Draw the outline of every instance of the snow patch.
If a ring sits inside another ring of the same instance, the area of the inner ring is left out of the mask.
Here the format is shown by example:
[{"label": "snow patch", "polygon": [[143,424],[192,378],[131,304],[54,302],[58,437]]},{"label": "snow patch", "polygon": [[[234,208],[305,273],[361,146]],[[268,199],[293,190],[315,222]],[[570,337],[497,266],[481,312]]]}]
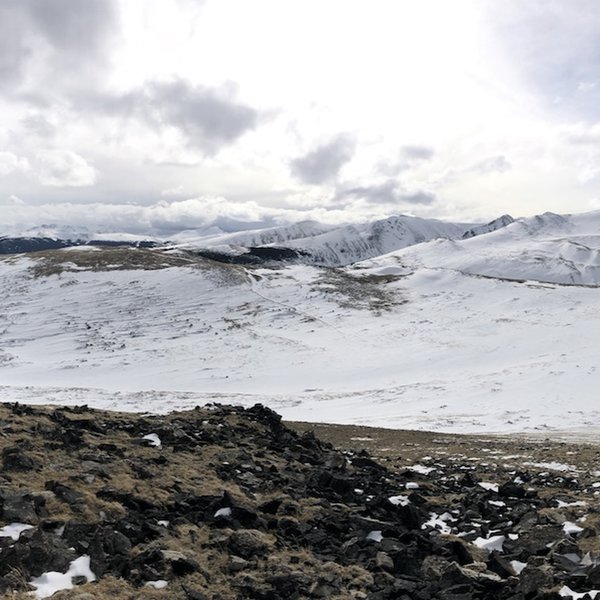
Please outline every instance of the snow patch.
[{"label": "snow patch", "polygon": [[34,528],[34,526],[27,524],[15,522],[4,527],[0,529],[0,537],[9,537],[13,539],[11,540],[17,541],[23,531]]},{"label": "snow patch", "polygon": [[149,433],[151,434],[144,435],[142,439],[147,440],[151,443],[152,446],[156,447],[160,447],[161,445],[161,441],[159,437],[156,433]]},{"label": "snow patch", "polygon": [[87,582],[95,581],[96,577],[90,568],[90,556],[84,555],[71,562],[69,568],[66,573],[62,573],[51,571],[45,573],[38,577],[32,579],[30,583],[36,588],[35,594],[37,599],[41,599],[49,597],[57,591],[71,589],[74,587],[72,579],[76,577],[84,577]]},{"label": "snow patch", "polygon": [[475,539],[473,543],[480,548],[482,548],[490,551],[494,551],[503,552],[503,544],[506,540],[506,537],[503,535],[499,535],[495,536],[490,536],[489,538],[485,538],[479,537]]}]

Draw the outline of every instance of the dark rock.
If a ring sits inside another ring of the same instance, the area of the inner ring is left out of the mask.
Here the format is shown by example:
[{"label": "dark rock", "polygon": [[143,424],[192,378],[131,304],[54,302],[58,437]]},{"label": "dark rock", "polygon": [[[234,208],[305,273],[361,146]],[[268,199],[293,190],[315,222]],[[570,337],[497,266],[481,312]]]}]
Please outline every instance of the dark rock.
[{"label": "dark rock", "polygon": [[500,497],[519,498],[524,498],[528,495],[523,485],[516,484],[512,480],[499,486],[498,490],[498,494]]},{"label": "dark rock", "polygon": [[186,600],[209,600],[208,596],[201,592],[187,587],[182,585],[183,590],[186,595]]},{"label": "dark rock", "polygon": [[45,498],[38,494],[33,494],[27,491],[14,491],[7,488],[0,488],[0,516],[6,523],[17,522],[32,524],[37,523],[40,517],[44,517],[47,513],[45,509]]},{"label": "dark rock", "polygon": [[376,555],[376,566],[382,569],[389,571],[394,571],[394,562],[390,555],[385,552],[379,551]]},{"label": "dark rock", "polygon": [[521,573],[519,577],[519,582],[517,589],[523,593],[526,597],[535,592],[544,588],[551,588],[554,582],[551,571],[548,566],[533,567],[528,565]]},{"label": "dark rock", "polygon": [[53,535],[37,530],[30,530],[23,533],[13,546],[3,550],[0,565],[0,577],[15,569],[21,572],[29,578],[38,576],[47,571],[58,571],[65,572],[68,568],[70,562],[76,558],[75,553],[67,547],[63,540]]},{"label": "dark rock", "polygon": [[174,576],[181,577],[197,571],[199,567],[198,563],[195,561],[186,557],[182,557],[171,561],[170,565]]},{"label": "dark rock", "polygon": [[2,450],[3,468],[6,471],[30,471],[36,469],[38,466],[35,460],[23,453],[21,449],[17,447],[7,447]]},{"label": "dark rock", "polygon": [[52,491],[60,500],[74,507],[77,505],[82,505],[84,497],[82,493],[75,490],[61,483],[54,481],[47,481],[45,484],[45,489]]},{"label": "dark rock", "polygon": [[505,578],[517,575],[516,574],[513,567],[511,566],[510,562],[499,553],[494,550],[491,554],[487,563],[489,570],[499,575],[500,577]]}]

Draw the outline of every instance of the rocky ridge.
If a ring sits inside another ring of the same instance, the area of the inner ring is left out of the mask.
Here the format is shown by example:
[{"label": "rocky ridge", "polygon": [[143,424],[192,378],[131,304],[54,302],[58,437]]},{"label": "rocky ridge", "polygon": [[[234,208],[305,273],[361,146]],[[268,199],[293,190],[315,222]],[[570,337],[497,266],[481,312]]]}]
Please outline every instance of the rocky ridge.
[{"label": "rocky ridge", "polygon": [[376,458],[361,449],[358,436],[342,451],[316,437],[306,426],[283,424],[277,414],[259,404],[249,409],[216,405],[164,416],[134,415],[96,411],[83,407],[63,408],[0,404],[0,592],[7,598],[47,597],[56,590],[55,599],[88,600],[96,598],[203,600],[329,598],[333,599],[468,600],[472,599],[549,600],[569,597],[586,598],[585,592],[600,588],[600,562],[597,473],[592,468],[598,453],[590,449],[589,462],[571,469],[550,461],[553,448],[542,444],[538,449],[547,462],[535,462],[536,457],[495,456],[481,439],[481,461],[466,460],[447,442],[436,443],[434,438],[420,447],[397,431],[400,455]]}]

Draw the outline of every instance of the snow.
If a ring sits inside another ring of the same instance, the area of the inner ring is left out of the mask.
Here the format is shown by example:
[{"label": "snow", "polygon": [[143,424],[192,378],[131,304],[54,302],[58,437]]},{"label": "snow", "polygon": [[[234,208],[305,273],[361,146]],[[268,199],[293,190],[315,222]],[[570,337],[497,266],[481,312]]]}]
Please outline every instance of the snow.
[{"label": "snow", "polygon": [[385,254],[418,243],[438,238],[459,238],[473,224],[459,224],[402,215],[371,222],[337,226],[325,225],[310,221],[270,228],[225,234],[195,236],[189,232],[171,239],[178,243],[178,248],[215,250],[227,254],[244,252],[249,247],[271,246],[291,248],[301,251],[305,256],[305,260],[313,264],[329,266],[340,266]]},{"label": "snow", "polygon": [[488,503],[493,506],[499,507],[503,507],[506,506],[506,503],[502,501],[489,500]]},{"label": "snow", "polygon": [[574,472],[578,471],[577,467],[573,465],[562,463],[556,461],[546,462],[532,462],[528,461],[523,463],[525,466],[529,466],[556,471],[565,472]]},{"label": "snow", "polygon": [[164,580],[156,580],[154,581],[147,581],[145,584],[146,586],[155,588],[156,589],[163,589],[167,587],[168,585],[168,581]]},{"label": "snow", "polygon": [[70,562],[70,567],[66,573],[62,573],[51,571],[45,573],[38,577],[32,579],[31,583],[36,589],[35,594],[37,599],[41,599],[49,597],[57,591],[71,589],[73,588],[72,578],[81,576],[85,577],[87,582],[95,581],[96,577],[90,568],[90,556],[84,555]]},{"label": "snow", "polygon": [[373,530],[368,533],[366,537],[366,540],[368,540],[376,542],[381,542],[383,539],[382,531],[380,530]]},{"label": "snow", "polygon": [[160,447],[161,445],[161,441],[159,437],[156,433],[149,433],[151,434],[144,435],[142,439],[147,440],[149,441],[152,446],[156,447]]},{"label": "snow", "polygon": [[520,219],[496,231],[461,241],[439,240],[413,247],[395,254],[407,265],[441,269],[451,269],[466,274],[511,280],[597,286],[600,282],[600,210],[578,215],[557,215],[549,213],[526,219]]},{"label": "snow", "polygon": [[492,491],[497,493],[499,489],[499,488],[498,484],[496,484],[488,482],[479,482],[478,485],[485,490]]},{"label": "snow", "polygon": [[[600,426],[600,409],[595,401],[600,377],[597,365],[597,342],[600,332],[598,255],[600,212],[519,220],[501,229],[465,240],[439,240],[422,243],[342,269],[333,270],[303,265],[251,270],[236,266],[210,264],[154,270],[77,271],[34,278],[35,255],[0,257],[0,400],[9,402],[79,404],[106,409],[161,413],[217,401],[249,406],[259,401],[278,411],[286,419],[466,433],[570,430],[594,436]],[[381,223],[376,230],[382,239],[399,231],[406,218]],[[314,227],[306,240],[333,233]],[[77,251],[64,252],[65,261],[78,264]]]},{"label": "snow", "polygon": [[566,521],[563,525],[563,530],[566,534],[571,535],[576,535],[584,531],[584,528],[581,527],[572,522]]},{"label": "snow", "polygon": [[32,525],[21,523],[15,522],[0,528],[0,537],[10,537],[14,541],[18,540],[22,532],[29,529],[33,529]]},{"label": "snow", "polygon": [[406,467],[406,469],[422,475],[427,475],[436,469],[433,467],[429,467],[419,464],[415,464],[410,466]]},{"label": "snow", "polygon": [[513,569],[517,575],[519,575],[527,565],[527,563],[515,560],[511,560],[510,563]]},{"label": "snow", "polygon": [[473,543],[479,547],[490,551],[494,551],[503,552],[503,544],[505,540],[506,542],[506,537],[502,535],[495,536],[490,536],[489,538],[485,538],[479,537],[475,539]]},{"label": "snow", "polygon": [[559,595],[566,597],[570,597],[574,600],[577,600],[586,597],[588,594],[590,598],[594,599],[600,594],[600,590],[591,590],[586,592],[580,593],[574,591],[567,586],[565,584],[559,591]]},{"label": "snow", "polygon": [[221,508],[216,511],[214,517],[217,518],[217,517],[228,518],[232,515],[232,509],[228,507],[223,507],[225,508]]},{"label": "snow", "polygon": [[424,523],[420,528],[424,530],[428,527],[438,530],[441,534],[452,534],[452,529],[447,523],[457,520],[448,512],[439,515],[431,511],[429,520]]},{"label": "snow", "polygon": [[565,502],[560,500],[556,500],[558,509],[559,508],[571,507],[580,506],[586,506],[588,502],[582,501]]},{"label": "snow", "polygon": [[397,496],[392,496],[387,499],[394,505],[398,506],[407,506],[410,502],[408,496],[402,495],[395,495]]}]

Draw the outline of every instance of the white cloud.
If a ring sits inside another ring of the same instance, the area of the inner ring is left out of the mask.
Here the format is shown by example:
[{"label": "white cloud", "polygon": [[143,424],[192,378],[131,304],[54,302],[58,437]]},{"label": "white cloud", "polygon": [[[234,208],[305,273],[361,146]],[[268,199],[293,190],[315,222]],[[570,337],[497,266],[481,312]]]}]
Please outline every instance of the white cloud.
[{"label": "white cloud", "polygon": [[486,158],[474,164],[470,170],[483,174],[498,173],[503,173],[511,169],[512,166],[508,159],[503,155],[499,155]]},{"label": "white cloud", "polygon": [[24,157],[20,157],[11,152],[1,151],[0,154],[0,176],[4,176],[17,171],[24,172],[28,171],[30,167],[28,160]]},{"label": "white cloud", "polygon": [[92,166],[80,155],[70,150],[42,150],[37,153],[36,160],[37,173],[40,183],[45,186],[62,187],[79,187],[92,186],[96,182],[97,174],[96,169]]},{"label": "white cloud", "polygon": [[183,185],[177,185],[179,186],[172,187],[161,191],[161,196],[168,198],[177,198],[185,195],[185,189]]},{"label": "white cloud", "polygon": [[[419,3],[315,1],[301,3],[179,0],[157,2],[90,0],[73,7],[72,0],[11,0],[0,5],[0,151],[0,199],[15,194],[47,209],[49,218],[90,220],[85,211],[117,198],[124,204],[98,211],[108,224],[122,229],[138,219],[148,227],[176,227],[216,220],[306,218],[351,220],[377,218],[385,211],[413,210],[438,217],[490,219],[500,214],[585,210],[591,197],[600,197],[599,157],[600,123],[599,47],[600,18],[593,14],[593,0],[580,0],[586,11],[557,0],[532,0],[524,9],[518,0],[501,2],[425,0]],[[68,201],[85,203],[71,213],[49,203]],[[191,196],[213,197],[209,204],[183,200]],[[186,201],[151,207],[143,206],[161,199]],[[560,95],[563,102],[550,106],[547,99]],[[306,30],[311,29],[311,44],[305,44]],[[353,191],[342,198],[334,196],[341,190]],[[275,28],[261,18],[268,13]]]},{"label": "white cloud", "polygon": [[220,197],[202,197],[172,202],[163,201],[147,206],[127,204],[107,204],[101,203],[81,204],[66,202],[37,205],[14,205],[7,214],[2,214],[2,232],[16,234],[41,224],[67,224],[73,227],[98,232],[123,232],[155,235],[161,237],[168,237],[180,231],[216,226],[228,231],[259,227],[264,227],[310,219],[326,223],[354,222],[389,216],[390,212],[384,208],[378,210],[361,199],[349,199],[343,203],[322,203],[308,206],[304,209],[296,208],[264,207],[253,201],[233,201]]}]

